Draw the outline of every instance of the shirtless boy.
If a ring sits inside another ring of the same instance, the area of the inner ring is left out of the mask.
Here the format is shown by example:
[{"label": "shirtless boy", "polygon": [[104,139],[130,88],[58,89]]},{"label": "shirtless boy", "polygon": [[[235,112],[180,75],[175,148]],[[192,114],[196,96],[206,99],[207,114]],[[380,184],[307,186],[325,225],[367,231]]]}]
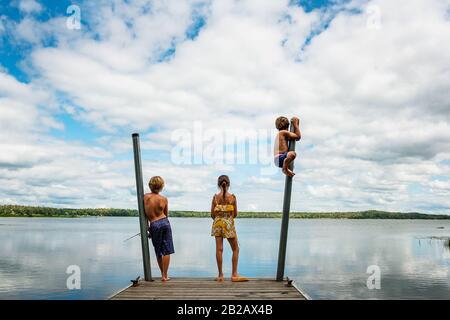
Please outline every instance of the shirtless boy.
[{"label": "shirtless boy", "polygon": [[170,262],[170,254],[174,253],[171,227],[168,218],[168,202],[167,198],[159,194],[162,190],[164,186],[164,180],[159,176],[150,178],[149,185],[151,192],[144,195],[144,200],[145,212],[149,221],[149,236],[152,240],[152,243],[154,247],[157,260],[162,276],[162,281],[167,281],[171,279],[168,276],[168,270]]},{"label": "shirtless boy", "polygon": [[292,120],[294,127],[294,132],[289,132],[289,122],[288,118],[284,117],[278,117],[275,123],[276,127],[279,131],[275,139],[274,156],[275,165],[281,168],[283,173],[292,178],[295,174],[289,167],[291,163],[296,157],[296,151],[288,151],[288,144],[289,140],[301,140],[301,134],[299,126],[299,118],[293,116]]}]

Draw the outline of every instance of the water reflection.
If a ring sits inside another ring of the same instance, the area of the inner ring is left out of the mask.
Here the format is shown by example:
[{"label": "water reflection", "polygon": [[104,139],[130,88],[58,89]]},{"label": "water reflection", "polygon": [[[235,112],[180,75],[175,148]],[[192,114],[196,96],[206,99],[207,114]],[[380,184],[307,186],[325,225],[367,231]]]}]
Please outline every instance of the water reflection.
[{"label": "water reflection", "polygon": [[[449,269],[450,261],[449,238],[450,222],[434,221],[362,220],[291,220],[285,273],[292,278],[313,298],[352,299],[406,299],[411,298],[450,299],[450,280]],[[142,273],[142,266],[139,237],[123,241],[139,231],[138,218],[28,219],[2,218],[0,222],[0,299],[12,298],[27,299],[82,299],[105,298],[126,285]],[[211,219],[172,218],[175,250],[171,265],[171,276],[216,276],[214,240],[209,235]],[[240,272],[251,277],[274,277],[276,270],[280,221],[272,219],[239,219],[236,224],[241,248]],[[78,265],[82,269],[81,290],[66,290],[66,268],[70,265]],[[366,285],[367,276],[366,271],[369,265],[378,265],[381,270],[381,290],[369,290]],[[227,247],[224,253],[224,272],[229,275],[231,271],[231,251]],[[153,251],[151,251],[152,272],[157,275],[157,266]]]},{"label": "water reflection", "polygon": [[446,250],[450,250],[450,237],[436,236],[431,236],[433,237],[423,238],[419,238],[419,245],[421,244],[420,240],[425,241],[427,241],[427,244],[430,246],[434,245],[443,246]]}]

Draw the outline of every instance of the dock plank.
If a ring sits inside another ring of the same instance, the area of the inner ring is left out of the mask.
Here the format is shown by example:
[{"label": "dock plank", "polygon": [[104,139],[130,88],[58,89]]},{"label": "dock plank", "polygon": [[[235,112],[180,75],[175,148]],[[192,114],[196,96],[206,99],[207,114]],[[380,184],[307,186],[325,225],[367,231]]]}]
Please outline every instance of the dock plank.
[{"label": "dock plank", "polygon": [[252,300],[256,299],[261,300],[306,300],[307,298],[294,286],[287,286],[287,281],[279,282],[272,279],[251,279],[250,281],[238,283],[232,282],[228,279],[223,282],[218,282],[211,278],[173,278],[167,282],[163,282],[158,278],[151,282],[140,281],[138,286],[133,287],[131,286],[123,290],[110,298],[113,300],[195,300]]}]

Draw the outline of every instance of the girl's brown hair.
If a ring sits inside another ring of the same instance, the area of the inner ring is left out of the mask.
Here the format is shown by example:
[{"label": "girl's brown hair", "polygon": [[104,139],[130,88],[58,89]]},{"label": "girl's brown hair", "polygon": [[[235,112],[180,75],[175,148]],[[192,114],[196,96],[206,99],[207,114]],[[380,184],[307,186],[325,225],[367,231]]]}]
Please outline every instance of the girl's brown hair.
[{"label": "girl's brown hair", "polygon": [[230,185],[230,180],[228,176],[226,175],[222,175],[218,177],[218,183],[217,181],[218,186],[222,191],[222,196],[225,201],[226,190]]}]

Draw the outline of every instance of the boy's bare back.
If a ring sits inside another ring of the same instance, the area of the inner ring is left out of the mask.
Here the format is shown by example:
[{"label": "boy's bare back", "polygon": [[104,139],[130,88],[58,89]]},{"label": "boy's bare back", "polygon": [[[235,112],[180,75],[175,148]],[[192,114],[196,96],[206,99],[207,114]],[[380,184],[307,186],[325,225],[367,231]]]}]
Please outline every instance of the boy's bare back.
[{"label": "boy's bare back", "polygon": [[168,216],[168,202],[167,198],[159,194],[153,193],[148,193],[144,195],[144,202],[145,212],[150,222],[158,220],[164,218]]},{"label": "boy's bare back", "polygon": [[297,117],[293,117],[292,119],[294,126],[294,132],[292,132],[288,130],[279,130],[279,131],[275,139],[274,150],[274,156],[276,156],[283,153],[288,152],[288,141],[291,140],[300,140],[301,136],[301,134],[299,126],[299,120]]},{"label": "boy's bare back", "polygon": [[278,133],[275,140],[274,154],[275,156],[277,155],[288,151],[288,144],[289,134],[290,132],[286,130],[282,130],[278,132]]}]

